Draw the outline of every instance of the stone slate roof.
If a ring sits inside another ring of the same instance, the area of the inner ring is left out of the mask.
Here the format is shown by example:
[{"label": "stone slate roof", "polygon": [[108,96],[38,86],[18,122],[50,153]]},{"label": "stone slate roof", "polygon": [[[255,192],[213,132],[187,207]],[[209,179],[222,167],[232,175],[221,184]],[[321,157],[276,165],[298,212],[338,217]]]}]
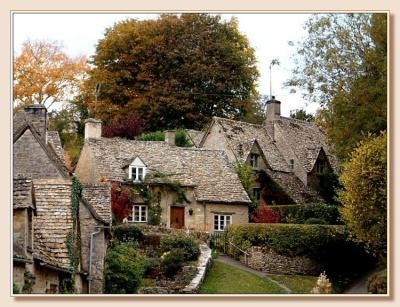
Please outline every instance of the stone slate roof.
[{"label": "stone slate roof", "polygon": [[84,184],[82,192],[82,198],[86,204],[88,206],[94,209],[97,220],[98,216],[105,224],[111,225],[112,221],[111,205],[111,185],[108,183],[99,183],[95,184]]},{"label": "stone slate roof", "polygon": [[[329,154],[331,149],[328,144],[326,137],[321,127],[313,123],[290,118],[280,117],[280,119],[273,121],[274,127],[283,137],[276,139],[278,147],[283,143],[281,147],[288,146],[293,150],[306,172],[310,172],[313,168],[320,151],[323,149],[333,170],[337,172],[338,165],[336,159],[333,155]],[[267,125],[267,132],[272,136],[271,125]],[[283,157],[288,152],[284,150],[281,150]]]},{"label": "stone slate roof", "polygon": [[13,143],[15,143],[24,133],[28,128],[41,146],[44,150],[47,155],[54,164],[60,171],[65,178],[69,178],[69,172],[65,164],[64,156],[63,151],[59,137],[58,132],[54,131],[48,131],[48,135],[51,134],[50,138],[48,140],[47,144],[43,141],[38,132],[30,122],[26,120],[25,113],[21,111],[14,114],[13,119]]},{"label": "stone slate roof", "polygon": [[296,176],[292,173],[283,172],[268,170],[267,168],[266,173],[280,186],[284,189],[287,195],[296,203],[302,203],[317,202],[322,201],[321,197],[314,191],[307,186],[305,186],[301,180]]},{"label": "stone slate roof", "polygon": [[61,161],[64,161],[64,151],[61,143],[60,136],[58,132],[59,131],[48,131],[47,138],[48,142],[53,148],[53,149]]},{"label": "stone slate roof", "polygon": [[13,209],[19,209],[30,208],[35,209],[35,207],[32,195],[32,181],[30,178],[18,177],[13,179]]},{"label": "stone slate roof", "polygon": [[270,136],[266,131],[264,126],[247,123],[223,118],[214,117],[213,119],[222,127],[225,138],[235,155],[237,160],[241,163],[245,162],[255,141],[257,141],[266,159],[267,164],[272,170],[279,171],[290,172],[289,166]]},{"label": "stone slate roof", "polygon": [[[258,125],[222,118],[214,117],[213,122],[221,126],[224,137],[235,156],[237,160],[241,163],[245,162],[254,144],[257,144],[261,150],[269,170],[268,175],[285,190],[288,195],[296,202],[315,201],[321,200],[317,193],[305,185],[292,171],[289,166],[289,162],[292,157],[291,152],[295,155],[300,162],[305,172],[310,172],[313,168],[320,151],[324,151],[328,158],[330,164],[334,171],[337,171],[337,163],[335,157],[329,154],[330,150],[323,132],[316,124],[288,118],[282,117],[276,120],[266,122],[264,125]],[[200,144],[201,147],[206,138],[206,134]]]},{"label": "stone slate roof", "polygon": [[33,181],[35,193],[36,209],[36,215],[34,218],[34,234],[33,257],[47,264],[60,269],[68,270],[70,267],[70,262],[66,240],[68,235],[72,229],[73,222],[71,212],[71,182],[67,180],[57,179],[39,179]]},{"label": "stone slate roof", "polygon": [[127,177],[127,167],[138,156],[147,166],[146,181],[150,183],[163,183],[161,174],[166,176],[171,181],[178,181],[181,185],[194,187],[196,199],[209,202],[234,203],[250,203],[250,199],[244,189],[236,173],[223,151],[219,151],[193,148],[182,148],[168,145],[164,142],[148,141],[136,141],[117,138],[103,138],[99,139],[90,139],[86,141],[85,146],[89,146],[93,156],[97,174],[106,178],[110,181],[123,182]]},{"label": "stone slate roof", "polygon": [[185,130],[189,137],[195,147],[199,147],[201,141],[205,133],[204,132],[204,131],[195,130],[191,129],[187,129]]}]

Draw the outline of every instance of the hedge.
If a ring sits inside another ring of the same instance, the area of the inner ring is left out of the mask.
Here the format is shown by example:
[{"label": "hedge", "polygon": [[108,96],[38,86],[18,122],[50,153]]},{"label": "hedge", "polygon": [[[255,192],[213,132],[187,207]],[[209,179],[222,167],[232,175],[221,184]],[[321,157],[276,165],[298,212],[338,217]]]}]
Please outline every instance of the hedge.
[{"label": "hedge", "polygon": [[113,237],[118,240],[122,242],[131,242],[135,241],[138,242],[142,241],[144,237],[143,233],[140,228],[135,225],[129,224],[123,224],[113,227]]},{"label": "hedge", "polygon": [[258,246],[270,248],[277,253],[288,256],[298,256],[305,255],[314,258],[320,258],[326,251],[334,249],[346,242],[348,236],[344,226],[334,225],[314,225],[292,224],[245,224],[243,225],[230,225],[225,232],[225,237],[227,241],[232,243],[244,250],[248,250],[252,246]]},{"label": "hedge", "polygon": [[304,224],[305,221],[310,218],[316,218],[324,220],[329,224],[334,225],[338,225],[343,224],[340,214],[338,206],[334,205],[330,205],[322,203],[316,203],[312,204],[285,205],[268,206],[274,209],[280,216],[281,223]]}]

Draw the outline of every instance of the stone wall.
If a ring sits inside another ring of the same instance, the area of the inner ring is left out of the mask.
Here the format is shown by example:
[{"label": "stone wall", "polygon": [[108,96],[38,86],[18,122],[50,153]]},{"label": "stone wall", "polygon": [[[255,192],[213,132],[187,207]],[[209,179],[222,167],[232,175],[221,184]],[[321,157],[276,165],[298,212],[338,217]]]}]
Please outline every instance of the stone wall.
[{"label": "stone wall", "polygon": [[[272,274],[295,275],[316,275],[320,274],[321,270],[319,264],[315,261],[307,257],[303,256],[299,256],[291,257],[277,254],[277,253],[271,250],[266,248],[253,246],[248,250],[249,256],[247,259],[247,265],[251,268],[262,271],[266,273]],[[245,263],[245,258],[241,256],[240,261]]]},{"label": "stone wall", "polygon": [[40,265],[35,263],[33,274],[35,277],[35,282],[33,286],[32,293],[41,294],[54,294],[59,292],[59,272]]},{"label": "stone wall", "polygon": [[13,265],[13,283],[17,284],[21,292],[24,285],[24,281],[25,263],[22,262],[18,263],[17,264],[14,260]]},{"label": "stone wall", "polygon": [[27,209],[14,209],[13,212],[13,254],[22,257],[27,258],[27,238],[28,232],[27,228],[28,226]]},{"label": "stone wall", "polygon": [[[186,294],[194,294],[198,292],[206,276],[208,270],[211,263],[211,250],[206,244],[202,243],[200,246],[200,254],[196,266],[197,272],[193,279],[186,286],[177,293]],[[162,287],[158,286],[156,287],[145,287],[141,288],[139,292],[142,294],[177,294],[176,290],[168,287]]]},{"label": "stone wall", "polygon": [[208,270],[211,263],[212,255],[211,250],[207,245],[203,243],[204,244],[200,244],[200,252],[199,258],[197,262],[197,274],[192,280],[182,291],[182,293],[187,294],[199,293],[198,292],[206,276]]},{"label": "stone wall", "polygon": [[82,149],[75,169],[75,173],[79,178],[82,183],[95,183],[99,181],[100,179],[96,170],[96,167],[93,162],[94,161],[93,154],[91,151],[90,146],[88,146],[86,142]]},{"label": "stone wall", "polygon": [[28,176],[33,179],[50,178],[63,178],[63,176],[54,164],[52,160],[48,157],[45,151],[37,141],[29,129],[27,129],[23,134],[13,145],[13,165],[14,177],[21,175]]},{"label": "stone wall", "polygon": [[[103,292],[103,279],[104,261],[107,247],[107,243],[103,229],[100,229],[100,232],[94,235],[93,240],[92,268],[91,276],[92,280],[91,282],[90,293],[98,294]],[[81,254],[81,269],[89,274],[90,239],[91,234],[99,230],[96,226],[103,226],[103,224],[95,219],[93,217],[89,210],[85,205],[81,203],[79,213],[80,220]]]},{"label": "stone wall", "polygon": [[226,141],[224,136],[223,135],[223,129],[219,124],[215,123],[214,123],[211,128],[208,135],[207,136],[202,147],[204,148],[218,150],[223,150],[226,154],[230,162],[232,163],[236,162],[236,158],[230,147]]}]

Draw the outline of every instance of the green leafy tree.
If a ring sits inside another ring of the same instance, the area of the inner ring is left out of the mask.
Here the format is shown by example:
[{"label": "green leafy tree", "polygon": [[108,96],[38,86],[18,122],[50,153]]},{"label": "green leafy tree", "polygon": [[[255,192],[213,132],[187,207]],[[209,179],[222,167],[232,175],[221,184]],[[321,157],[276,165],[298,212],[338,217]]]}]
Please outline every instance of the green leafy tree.
[{"label": "green leafy tree", "polygon": [[321,105],[322,109],[319,113],[317,122],[323,125],[331,142],[335,145],[336,154],[340,160],[346,161],[356,145],[370,133],[376,133],[386,129],[387,83],[387,14],[378,13],[374,14],[358,13],[356,14],[315,14],[307,22],[305,27],[309,35],[305,40],[297,45],[296,66],[293,72],[293,76],[286,84],[304,89],[306,98]]},{"label": "green leafy tree", "polygon": [[291,118],[305,121],[309,122],[313,122],[314,121],[314,117],[311,113],[307,113],[306,110],[302,109],[296,109],[291,111],[290,112],[290,116]]},{"label": "green leafy tree", "polygon": [[341,213],[346,224],[357,241],[365,243],[368,251],[378,256],[386,257],[387,231],[387,136],[385,132],[380,135],[375,137],[371,136],[367,139],[361,142],[357,148],[352,153],[351,158],[343,167],[343,172],[340,179],[345,189],[339,192],[339,199],[343,205]]},{"label": "green leafy tree", "polygon": [[78,101],[72,101],[68,103],[65,103],[63,108],[59,110],[54,110],[49,113],[49,130],[54,130],[59,132],[62,145],[67,155],[66,160],[67,164],[72,168],[74,167],[78,160],[83,143],[84,129],[84,122],[88,117],[88,110]]},{"label": "green leafy tree", "polygon": [[106,30],[104,38],[99,41],[91,63],[93,67],[89,74],[84,93],[86,104],[95,116],[106,122],[119,120],[122,115],[131,112],[137,112],[151,123],[151,130],[168,129],[179,127],[192,128],[200,128],[213,116],[222,116],[240,119],[255,108],[254,101],[257,96],[255,84],[258,74],[254,52],[245,36],[239,32],[237,20],[221,21],[221,17],[204,14],[183,14],[179,15],[162,15],[156,20],[146,20],[142,21],[130,19],[118,23]]}]

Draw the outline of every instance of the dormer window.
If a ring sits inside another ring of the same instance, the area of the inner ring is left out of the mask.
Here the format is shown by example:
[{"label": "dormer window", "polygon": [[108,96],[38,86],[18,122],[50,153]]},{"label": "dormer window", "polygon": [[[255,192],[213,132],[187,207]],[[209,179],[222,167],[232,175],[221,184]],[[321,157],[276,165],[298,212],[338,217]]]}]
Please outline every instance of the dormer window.
[{"label": "dormer window", "polygon": [[129,166],[129,172],[128,177],[129,179],[134,181],[135,182],[143,182],[145,178],[146,174],[146,166],[141,159],[137,157],[134,160]]},{"label": "dormer window", "polygon": [[251,167],[256,169],[257,167],[258,169],[258,163],[259,155],[257,154],[251,153],[250,156],[250,163]]},{"label": "dormer window", "polygon": [[295,169],[294,168],[294,159],[290,159],[290,164],[289,165],[291,170]]}]

